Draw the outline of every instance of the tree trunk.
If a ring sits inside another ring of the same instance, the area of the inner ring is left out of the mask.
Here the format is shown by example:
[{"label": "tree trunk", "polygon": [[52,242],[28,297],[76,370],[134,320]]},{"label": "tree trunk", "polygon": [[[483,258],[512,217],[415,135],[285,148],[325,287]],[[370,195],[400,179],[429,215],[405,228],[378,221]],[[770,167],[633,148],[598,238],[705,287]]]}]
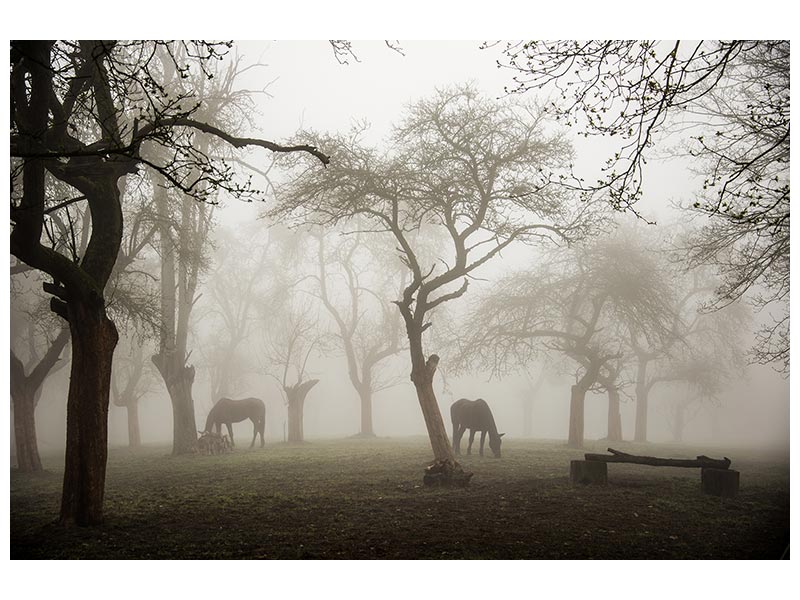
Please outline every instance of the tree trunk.
[{"label": "tree trunk", "polygon": [[287,398],[288,430],[288,441],[294,443],[304,442],[303,422],[304,410],[304,403],[307,396],[310,391],[320,380],[313,379],[290,386],[284,388]]},{"label": "tree trunk", "polygon": [[99,524],[103,516],[102,510],[107,457],[108,411],[113,353],[118,340],[117,330],[112,321],[108,318],[102,305],[72,301],[67,305],[72,343],[72,363],[67,408],[67,427],[65,465],[60,520],[61,524],[74,524],[85,526]]},{"label": "tree trunk", "polygon": [[570,412],[569,423],[568,446],[575,448],[582,448],[584,437],[584,418],[585,396],[588,389],[579,383],[572,386],[571,391]]},{"label": "tree trunk", "polygon": [[634,437],[634,441],[639,442],[647,442],[648,400],[648,388],[646,383],[647,371],[647,362],[640,359],[637,370],[637,378],[635,390],[636,400],[635,428]]},{"label": "tree trunk", "polygon": [[361,417],[360,436],[367,437],[374,437],[375,435],[373,427],[372,404],[372,390],[367,385],[360,387],[359,392],[361,412]]},{"label": "tree trunk", "polygon": [[197,437],[197,431],[192,390],[195,374],[194,366],[186,365],[177,354],[166,355],[159,354],[152,357],[152,361],[159,371],[165,383],[171,400],[173,416],[173,455],[189,454],[195,452]]},{"label": "tree trunk", "polygon": [[128,428],[129,447],[134,448],[139,448],[141,445],[140,428],[138,408],[138,401],[133,399],[130,403],[126,404]]},{"label": "tree trunk", "polygon": [[622,432],[620,408],[620,397],[619,392],[616,388],[610,387],[607,391],[609,400],[608,409],[608,430],[607,439],[610,441],[622,441]]},{"label": "tree trunk", "polygon": [[19,471],[28,472],[42,471],[42,466],[38,449],[35,424],[35,391],[25,381],[22,385],[12,387],[13,396],[14,432],[17,460],[17,467]]}]

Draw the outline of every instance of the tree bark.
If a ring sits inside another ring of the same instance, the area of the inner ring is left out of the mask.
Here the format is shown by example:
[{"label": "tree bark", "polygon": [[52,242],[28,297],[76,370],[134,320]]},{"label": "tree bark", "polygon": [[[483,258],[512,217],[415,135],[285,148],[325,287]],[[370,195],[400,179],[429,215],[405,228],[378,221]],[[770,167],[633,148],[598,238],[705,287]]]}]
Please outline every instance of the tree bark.
[{"label": "tree bark", "polygon": [[288,433],[288,442],[295,443],[299,443],[304,441],[303,421],[304,405],[305,400],[309,392],[320,380],[313,379],[291,386],[284,387],[287,397]]},{"label": "tree bark", "polygon": [[17,470],[25,472],[33,472],[42,471],[42,465],[38,449],[35,422],[35,392],[27,382],[19,386],[13,396],[14,431],[17,462]]},{"label": "tree bark", "polygon": [[364,385],[359,388],[360,407],[361,418],[360,433],[359,435],[365,437],[374,437],[372,403],[372,391],[368,385]]},{"label": "tree bark", "polygon": [[134,448],[139,448],[141,445],[140,428],[138,406],[138,401],[135,400],[125,405],[127,412],[128,435],[129,441],[129,447]]},{"label": "tree bark", "polygon": [[118,340],[117,329],[108,317],[102,304],[70,302],[68,311],[72,343],[72,363],[67,408],[66,454],[60,520],[61,524],[94,525],[101,523],[106,468],[108,431],[108,410],[113,353]]},{"label": "tree bark", "polygon": [[153,355],[152,360],[159,371],[166,385],[171,401],[173,416],[173,445],[172,454],[177,455],[193,453],[196,447],[197,435],[196,421],[192,393],[192,388],[195,376],[195,370],[193,366],[185,364],[181,357],[177,353]]},{"label": "tree bark", "polygon": [[608,409],[608,430],[607,439],[610,441],[622,441],[622,432],[620,408],[620,397],[619,392],[615,387],[610,387],[607,391],[609,400]]},{"label": "tree bark", "polygon": [[635,424],[634,441],[643,443],[647,441],[648,402],[649,390],[646,382],[647,374],[647,361],[640,357],[637,369],[637,377],[635,391],[636,401]]},{"label": "tree bark", "polygon": [[568,446],[575,448],[582,448],[584,437],[584,420],[585,396],[588,391],[586,387],[579,383],[572,385],[571,390],[570,411],[568,441]]}]

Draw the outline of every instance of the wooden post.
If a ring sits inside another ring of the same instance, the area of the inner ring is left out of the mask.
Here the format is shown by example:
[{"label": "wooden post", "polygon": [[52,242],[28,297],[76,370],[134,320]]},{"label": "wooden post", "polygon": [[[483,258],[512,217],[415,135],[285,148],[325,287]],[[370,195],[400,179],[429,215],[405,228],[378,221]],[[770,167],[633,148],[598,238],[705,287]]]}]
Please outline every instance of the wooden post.
[{"label": "wooden post", "polygon": [[603,485],[607,484],[607,463],[599,461],[572,460],[570,464],[570,481],[574,484],[598,484]]},{"label": "wooden post", "polygon": [[701,468],[701,491],[706,494],[724,497],[736,497],[739,487],[739,471],[730,469]]}]

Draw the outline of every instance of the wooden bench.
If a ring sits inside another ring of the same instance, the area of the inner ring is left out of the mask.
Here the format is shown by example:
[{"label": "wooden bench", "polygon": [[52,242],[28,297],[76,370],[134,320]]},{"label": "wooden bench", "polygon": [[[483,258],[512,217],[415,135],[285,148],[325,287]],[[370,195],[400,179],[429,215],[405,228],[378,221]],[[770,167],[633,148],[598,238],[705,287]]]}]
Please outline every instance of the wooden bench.
[{"label": "wooden bench", "polygon": [[608,448],[609,454],[601,454],[585,453],[585,460],[572,460],[570,466],[570,481],[574,484],[598,484],[605,485],[607,481],[607,463],[628,463],[655,466],[665,466],[701,469],[701,492],[708,494],[723,497],[733,497],[737,495],[739,487],[739,472],[730,468],[731,461],[726,456],[722,459],[713,459],[702,455],[692,459],[675,459],[633,455]]}]

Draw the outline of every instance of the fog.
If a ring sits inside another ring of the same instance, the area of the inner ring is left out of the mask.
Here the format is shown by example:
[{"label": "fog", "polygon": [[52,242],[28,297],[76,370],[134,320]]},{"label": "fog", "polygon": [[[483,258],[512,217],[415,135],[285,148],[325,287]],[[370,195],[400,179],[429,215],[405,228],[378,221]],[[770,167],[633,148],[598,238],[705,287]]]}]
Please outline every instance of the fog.
[{"label": "fog", "polygon": [[[235,90],[256,90],[251,118],[266,139],[290,140],[302,129],[343,135],[358,122],[371,124],[362,138],[370,145],[383,144],[407,106],[448,86],[470,83],[489,98],[503,97],[509,71],[497,68],[498,48],[479,49],[480,42],[402,42],[402,55],[382,42],[355,42],[347,64],[338,63],[328,42],[237,42],[231,50],[246,64],[263,63],[236,78]],[[444,357],[434,385],[442,415],[449,429],[449,404],[460,398],[484,398],[490,405],[500,430],[507,434],[506,441],[527,436],[540,439],[567,440],[570,386],[575,382],[576,364],[542,365],[547,351],[527,365],[528,373],[549,368],[547,379],[534,393],[530,379],[511,367],[506,373],[493,373],[485,366],[453,369],[446,339],[436,332],[441,327],[436,313],[426,350]],[[693,405],[682,435],[683,443],[745,447],[789,447],[789,381],[771,365],[747,365],[741,376],[721,383],[712,396]],[[264,216],[274,201],[247,203],[222,195],[213,211],[213,222],[196,293],[197,303],[191,315],[188,347],[196,373],[192,392],[197,428],[202,430],[207,414],[215,402],[212,347],[223,335],[213,288],[227,243],[253,257],[269,237],[274,221]],[[223,391],[232,398],[255,396],[266,402],[266,436],[269,444],[286,440],[287,407],[279,379],[281,370],[264,349],[270,335],[270,311],[276,304],[270,284],[280,271],[299,281],[316,273],[313,260],[274,253],[251,289],[252,304],[241,343],[235,347],[233,379]],[[306,440],[347,437],[359,432],[360,402],[347,374],[347,366],[333,320],[308,285],[302,284],[289,294],[314,314],[316,331],[326,339],[308,354],[307,375],[321,381],[306,398],[303,424]],[[653,228],[692,226],[683,205],[693,200],[699,181],[688,159],[671,157],[648,163],[642,199],[636,207],[644,219],[628,214],[616,215],[617,222]],[[378,437],[424,436],[427,430],[410,380],[408,352],[402,349],[383,363],[394,384],[374,394],[372,420]],[[168,446],[173,436],[173,413],[164,385],[149,358],[157,349],[157,335],[131,327],[121,329],[123,338],[116,352],[118,358],[138,344],[144,347],[146,375],[138,410],[143,444]],[[452,302],[446,318],[463,321],[452,326],[462,330],[470,328],[469,307],[502,277],[542,260],[543,247],[515,244],[481,269],[465,296]],[[65,442],[66,403],[69,369],[61,369],[46,380],[36,414],[38,443],[43,452],[62,452]],[[650,402],[648,441],[675,442],[670,413],[672,405],[692,392],[684,385],[669,382],[654,389]],[[593,176],[614,145],[608,140],[584,140],[568,130],[567,135],[574,148],[576,169]],[[594,440],[607,436],[607,394],[590,390],[585,403],[585,439]],[[122,447],[128,443],[127,410],[112,403],[109,418],[109,445]],[[632,439],[636,419],[631,376],[622,388],[621,418],[623,439]],[[32,291],[27,290],[12,298],[12,329],[21,330],[19,306],[37,302]],[[373,317],[398,297],[382,289],[379,301],[364,299],[365,313]],[[150,246],[139,264],[156,283],[159,277],[156,251]],[[754,317],[743,337],[742,354],[752,345],[761,314]],[[269,171],[270,186],[287,182],[292,172],[277,166]],[[252,432],[250,421],[233,425],[237,440],[247,440]],[[531,396],[533,407],[529,425],[524,424],[523,400]],[[367,273],[378,263],[355,259],[352,266]],[[345,298],[341,278],[331,286],[338,302]],[[402,267],[397,256],[385,260],[381,269]],[[662,141],[663,147],[680,145],[681,135]],[[247,161],[263,161],[263,156],[252,152]],[[11,462],[15,463],[12,425]],[[12,345],[22,343],[15,332]],[[644,226],[643,219],[657,223]]]}]

